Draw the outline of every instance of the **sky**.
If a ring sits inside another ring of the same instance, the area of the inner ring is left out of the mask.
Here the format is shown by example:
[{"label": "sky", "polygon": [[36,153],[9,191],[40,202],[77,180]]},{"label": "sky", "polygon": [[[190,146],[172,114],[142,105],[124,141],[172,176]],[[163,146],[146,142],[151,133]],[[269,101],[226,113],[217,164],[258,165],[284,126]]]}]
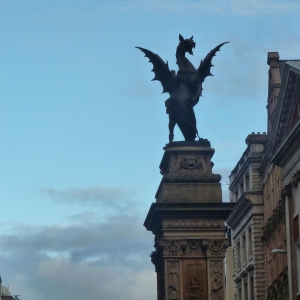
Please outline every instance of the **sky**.
[{"label": "sky", "polygon": [[[266,112],[268,77],[267,51],[278,51],[281,59],[300,59],[300,1],[258,0],[146,0],[109,1],[95,0],[0,0],[0,208],[0,271],[3,284],[10,287],[12,294],[21,296],[22,300],[84,299],[115,300],[156,300],[156,283],[155,272],[149,256],[153,248],[153,235],[142,226],[161,179],[158,167],[163,154],[163,147],[168,141],[168,117],[165,112],[164,102],[168,97],[162,90],[159,82],[152,82],[151,64],[135,46],[146,48],[160,55],[163,60],[168,60],[170,68],[176,70],[175,52],[180,34],[187,38],[193,36],[196,44],[193,57],[188,57],[196,67],[209,51],[220,43],[228,41],[214,59],[213,77],[205,79],[203,96],[195,108],[199,135],[208,139],[215,150],[213,171],[222,175],[222,182],[228,182],[228,177],[246,147],[245,138],[250,132],[267,132]],[[229,201],[228,187],[223,184],[223,201]],[[183,140],[180,131],[175,130],[175,140]]]}]

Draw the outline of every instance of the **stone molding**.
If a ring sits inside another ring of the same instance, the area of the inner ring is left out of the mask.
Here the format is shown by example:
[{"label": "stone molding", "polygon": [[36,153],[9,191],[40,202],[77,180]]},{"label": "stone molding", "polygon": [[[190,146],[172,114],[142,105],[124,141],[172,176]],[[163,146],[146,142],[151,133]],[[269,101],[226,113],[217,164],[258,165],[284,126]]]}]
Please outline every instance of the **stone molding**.
[{"label": "stone molding", "polygon": [[156,241],[155,245],[156,251],[152,252],[151,259],[154,265],[158,263],[160,258],[161,252],[164,257],[221,257],[225,257],[225,252],[227,247],[230,246],[230,239],[194,239],[174,240],[176,239],[168,240],[161,239]]},{"label": "stone molding", "polygon": [[224,257],[226,249],[230,246],[230,239],[215,239],[211,240],[206,239],[202,240],[202,245],[206,250],[206,255],[207,257],[212,256],[219,256]]},{"label": "stone molding", "polygon": [[295,146],[299,144],[298,143],[300,138],[300,124],[298,121],[298,124],[293,130],[285,139],[280,146],[280,147],[276,152],[273,157],[272,156],[271,162],[281,167],[283,166],[283,160],[288,157],[289,157],[289,153],[293,152]]},{"label": "stone molding", "polygon": [[162,180],[162,182],[167,183],[176,183],[174,182],[183,183],[219,183],[221,179],[221,175],[217,174],[194,173],[188,173],[178,174],[174,173],[176,174],[164,174]]},{"label": "stone molding", "polygon": [[164,220],[162,224],[162,228],[165,229],[193,229],[208,228],[212,229],[213,228],[225,228],[225,224],[224,220],[220,219],[204,219],[200,220],[194,219],[188,219],[180,220],[173,219],[169,220]]},{"label": "stone molding", "polygon": [[187,219],[191,220],[200,219],[220,219],[225,220],[235,205],[235,203],[152,203],[150,209],[144,222],[144,226],[145,226],[147,230],[151,230],[155,235],[161,235],[162,225],[163,221],[169,219]]},{"label": "stone molding", "polygon": [[[237,223],[240,222],[242,217],[253,205],[252,201],[251,201],[246,197],[246,193],[243,193],[243,194],[238,200],[235,207],[227,218],[226,221],[230,228],[234,228]],[[260,192],[259,192],[260,194],[262,193]]]}]

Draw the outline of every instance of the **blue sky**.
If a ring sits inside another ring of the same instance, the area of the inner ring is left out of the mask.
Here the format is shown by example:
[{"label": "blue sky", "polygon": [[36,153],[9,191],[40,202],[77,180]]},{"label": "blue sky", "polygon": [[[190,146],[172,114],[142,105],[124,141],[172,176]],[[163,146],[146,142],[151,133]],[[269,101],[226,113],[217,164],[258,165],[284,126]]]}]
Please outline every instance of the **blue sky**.
[{"label": "blue sky", "polygon": [[[216,152],[214,158],[214,172],[222,174],[224,182],[245,148],[244,140],[249,132],[266,131],[267,71],[267,51],[278,51],[282,59],[300,59],[300,46],[299,19],[300,5],[298,1],[235,0],[183,1],[150,0],[146,1],[112,1],[0,0],[0,140],[0,203],[1,207],[0,252],[0,270],[4,285],[9,284],[12,292],[21,295],[21,299],[74,299],[93,298],[114,300],[125,294],[128,300],[155,300],[155,273],[149,257],[153,244],[153,236],[144,229],[142,225],[161,178],[158,168],[168,136],[168,117],[165,113],[164,102],[167,98],[158,82],[152,82],[151,66],[135,46],[147,48],[169,61],[170,68],[176,70],[175,55],[179,33],[186,37],[194,36],[196,48],[190,60],[197,66],[209,51],[221,42],[229,41],[214,58],[213,77],[206,78],[203,95],[195,109],[200,137],[209,139]],[[181,134],[177,129],[174,140],[182,140]],[[224,201],[228,200],[227,187],[224,186]]]}]

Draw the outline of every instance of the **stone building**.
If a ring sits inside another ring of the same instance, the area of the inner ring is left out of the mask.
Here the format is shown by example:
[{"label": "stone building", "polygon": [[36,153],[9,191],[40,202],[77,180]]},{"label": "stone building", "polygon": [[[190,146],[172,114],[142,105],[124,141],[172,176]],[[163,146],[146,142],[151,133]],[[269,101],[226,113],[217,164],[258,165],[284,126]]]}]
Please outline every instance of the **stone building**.
[{"label": "stone building", "polygon": [[251,134],[246,138],[247,148],[230,176],[230,196],[232,202],[237,202],[233,211],[227,219],[227,223],[231,230],[231,237],[234,250],[234,275],[236,300],[252,299],[289,299],[296,300],[300,299],[300,253],[299,230],[300,192],[300,128],[300,60],[280,60],[277,52],[268,52],[269,78],[267,112],[267,121],[268,127],[267,134]]},{"label": "stone building", "polygon": [[262,242],[263,228],[263,188],[262,179],[258,170],[262,160],[267,138],[266,133],[251,133],[246,139],[247,147],[241,158],[231,173],[230,178],[230,194],[231,202],[238,202],[226,221],[231,230],[232,245],[234,249],[234,273],[233,277],[235,284],[235,299],[262,299],[265,292],[265,274],[263,248]]},{"label": "stone building", "polygon": [[[300,178],[300,78],[300,60],[285,61],[284,67],[281,73],[281,86],[275,110],[272,117],[272,125],[270,135],[270,147],[268,159],[274,167],[280,170],[280,183],[274,186],[283,186],[281,193],[278,197],[280,199],[272,214],[269,214],[266,224],[265,235],[269,231],[273,231],[273,236],[276,241],[276,235],[282,235],[277,242],[280,248],[287,250],[287,255],[275,255],[279,258],[274,258],[275,265],[281,263],[281,269],[286,263],[286,269],[283,269],[269,287],[269,295],[276,294],[275,289],[280,290],[289,294],[289,299],[300,299],[300,253],[299,230],[300,196],[300,188],[299,184]],[[284,233],[279,232],[285,228],[286,240],[282,240]],[[284,225],[276,226],[282,220],[284,220]],[[281,61],[277,52],[279,69]],[[287,282],[288,288],[287,292],[285,286]],[[272,58],[270,64],[276,59]],[[276,270],[277,274],[281,270]],[[269,299],[278,299],[273,297]]]}]

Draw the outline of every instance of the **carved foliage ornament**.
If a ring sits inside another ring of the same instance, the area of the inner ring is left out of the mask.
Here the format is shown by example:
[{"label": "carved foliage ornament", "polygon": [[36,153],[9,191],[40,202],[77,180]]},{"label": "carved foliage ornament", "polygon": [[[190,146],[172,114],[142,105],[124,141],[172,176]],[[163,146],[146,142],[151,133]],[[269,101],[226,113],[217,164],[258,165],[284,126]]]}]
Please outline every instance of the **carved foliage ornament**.
[{"label": "carved foliage ornament", "polygon": [[230,246],[230,240],[228,239],[216,239],[212,240],[203,240],[202,246],[206,249],[206,255],[213,256],[224,256],[226,248]]},{"label": "carved foliage ornament", "polygon": [[166,256],[182,256],[187,246],[187,242],[185,241],[177,241],[173,239],[169,241],[159,241],[158,243],[159,247],[163,249],[163,255]]}]

